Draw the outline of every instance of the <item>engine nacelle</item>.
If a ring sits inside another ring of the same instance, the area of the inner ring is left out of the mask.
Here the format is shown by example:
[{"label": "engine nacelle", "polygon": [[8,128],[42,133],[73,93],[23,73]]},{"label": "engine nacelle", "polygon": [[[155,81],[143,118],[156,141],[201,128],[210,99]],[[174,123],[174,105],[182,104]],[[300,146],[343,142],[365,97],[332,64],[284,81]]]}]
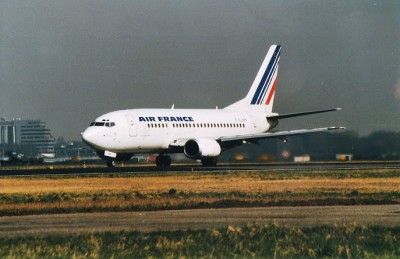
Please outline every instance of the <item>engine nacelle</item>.
[{"label": "engine nacelle", "polygon": [[184,146],[184,153],[187,157],[192,159],[208,157],[216,157],[220,155],[221,153],[221,147],[218,142],[212,139],[201,138],[199,139],[191,139],[186,142]]}]

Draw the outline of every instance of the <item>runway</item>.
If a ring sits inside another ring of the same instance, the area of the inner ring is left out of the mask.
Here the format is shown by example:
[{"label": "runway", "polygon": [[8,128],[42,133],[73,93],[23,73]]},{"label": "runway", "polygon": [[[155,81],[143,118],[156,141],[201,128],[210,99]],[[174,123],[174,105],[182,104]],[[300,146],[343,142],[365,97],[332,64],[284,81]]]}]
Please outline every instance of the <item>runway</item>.
[{"label": "runway", "polygon": [[329,224],[346,224],[392,226],[400,226],[400,205],[371,205],[369,206],[319,206],[297,207],[273,207],[251,208],[208,209],[188,210],[176,210],[145,212],[121,212],[42,215],[0,217],[0,236],[24,236],[28,235],[37,236],[55,234],[71,234],[93,232],[116,231],[165,231],[212,228],[231,225],[238,226],[252,223],[269,224],[273,223],[282,226],[289,226],[306,227]]},{"label": "runway", "polygon": [[386,161],[382,162],[378,161],[376,162],[318,162],[296,163],[247,163],[243,164],[235,163],[230,164],[226,163],[220,164],[216,166],[206,167],[196,164],[174,164],[169,167],[160,167],[150,164],[130,164],[120,165],[114,168],[108,168],[97,164],[93,165],[88,164],[79,166],[79,167],[68,168],[64,165],[50,165],[46,167],[37,168],[21,167],[21,169],[9,169],[6,167],[0,167],[0,176],[25,175],[40,175],[63,174],[100,174],[105,173],[109,174],[118,173],[139,173],[172,172],[203,172],[250,171],[275,170],[342,170],[365,169],[400,169],[400,161]]}]

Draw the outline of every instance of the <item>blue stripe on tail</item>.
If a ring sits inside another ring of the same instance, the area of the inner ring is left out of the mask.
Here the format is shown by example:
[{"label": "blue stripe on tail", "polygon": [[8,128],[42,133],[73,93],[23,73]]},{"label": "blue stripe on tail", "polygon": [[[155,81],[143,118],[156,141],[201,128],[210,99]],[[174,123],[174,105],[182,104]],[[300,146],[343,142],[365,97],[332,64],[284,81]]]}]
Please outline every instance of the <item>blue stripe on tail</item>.
[{"label": "blue stripe on tail", "polygon": [[262,103],[266,93],[267,92],[270,85],[271,85],[271,81],[275,73],[278,66],[279,57],[280,57],[281,46],[277,46],[273,54],[265,72],[262,78],[252,99],[251,104],[253,105]]}]

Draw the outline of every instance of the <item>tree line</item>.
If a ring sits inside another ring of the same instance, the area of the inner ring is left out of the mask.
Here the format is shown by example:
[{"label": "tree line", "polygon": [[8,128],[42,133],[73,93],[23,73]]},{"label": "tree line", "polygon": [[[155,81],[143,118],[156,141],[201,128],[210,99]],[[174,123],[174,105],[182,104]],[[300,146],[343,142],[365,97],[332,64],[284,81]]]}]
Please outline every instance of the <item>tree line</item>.
[{"label": "tree line", "polygon": [[284,141],[277,139],[271,139],[260,141],[258,145],[244,145],[234,150],[229,150],[224,157],[231,156],[238,153],[242,154],[246,154],[246,160],[262,160],[262,156],[268,160],[275,161],[293,161],[294,156],[302,156],[309,155],[312,161],[335,160],[337,155],[342,154],[347,154],[352,155],[353,160],[400,160],[400,132],[382,131],[377,131],[365,136],[360,136],[354,131],[346,131],[338,133],[330,133],[322,132],[289,137]]}]

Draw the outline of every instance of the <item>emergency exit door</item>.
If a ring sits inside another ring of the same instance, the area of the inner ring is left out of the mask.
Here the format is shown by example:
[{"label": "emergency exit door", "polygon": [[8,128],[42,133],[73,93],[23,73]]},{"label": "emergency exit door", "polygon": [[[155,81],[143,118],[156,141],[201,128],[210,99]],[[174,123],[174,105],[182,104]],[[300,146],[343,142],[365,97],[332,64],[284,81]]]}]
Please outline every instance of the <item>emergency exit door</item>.
[{"label": "emergency exit door", "polygon": [[131,116],[130,115],[126,115],[127,120],[128,122],[129,132],[129,136],[133,137],[137,136],[137,127],[135,119]]}]

